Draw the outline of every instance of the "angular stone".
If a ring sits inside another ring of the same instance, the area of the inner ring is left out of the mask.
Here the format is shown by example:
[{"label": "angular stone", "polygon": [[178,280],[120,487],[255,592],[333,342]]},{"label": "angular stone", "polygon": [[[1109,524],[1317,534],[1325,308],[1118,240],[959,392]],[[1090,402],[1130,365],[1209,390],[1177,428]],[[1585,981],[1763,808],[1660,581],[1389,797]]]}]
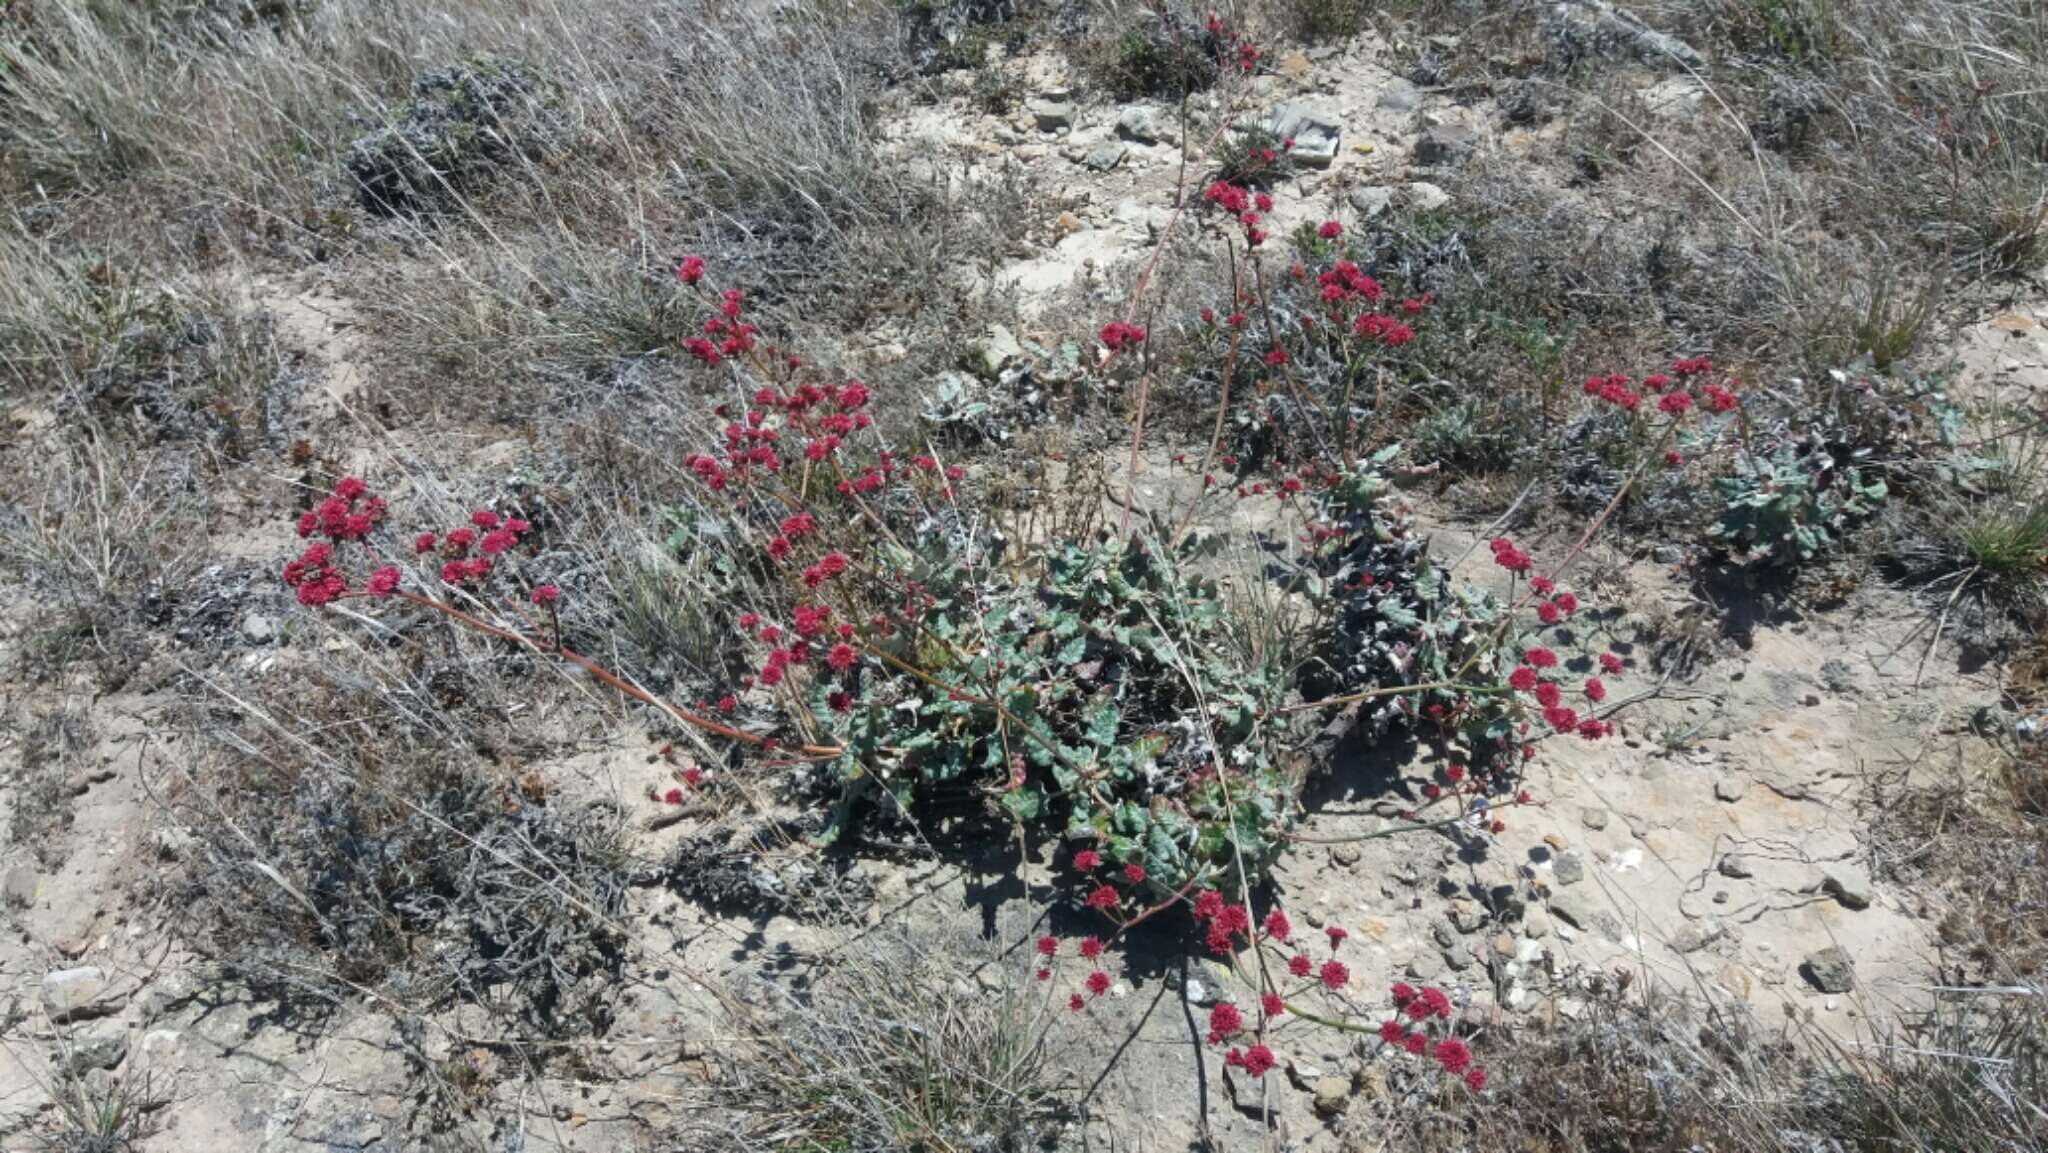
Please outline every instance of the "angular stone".
[{"label": "angular stone", "polygon": [[1119,166],[1125,158],[1127,147],[1124,143],[1116,141],[1108,141],[1097,146],[1087,153],[1083,161],[1085,167],[1098,172],[1107,172]]},{"label": "angular stone", "polygon": [[75,1078],[92,1069],[113,1070],[126,1058],[129,1048],[128,1030],[116,1024],[71,1041],[64,1060],[66,1070]]},{"label": "angular stone", "polygon": [[97,967],[88,966],[49,972],[41,984],[41,998],[45,1010],[51,1021],[59,1023],[107,1015],[119,1009],[124,998],[107,995],[109,979],[105,971]]},{"label": "angular stone", "polygon": [[1297,164],[1317,168],[1328,167],[1334,160],[1338,150],[1342,127],[1341,121],[1305,104],[1290,101],[1277,105],[1268,122],[1269,131],[1276,137],[1295,142],[1289,154]]},{"label": "angular stone", "polygon": [[1551,928],[1549,915],[1542,909],[1531,909],[1524,918],[1522,928],[1526,937],[1533,939],[1540,939],[1550,934]]},{"label": "angular stone", "polygon": [[1553,868],[1553,876],[1559,886],[1571,886],[1579,883],[1584,879],[1585,871],[1584,860],[1577,853],[1568,852],[1558,856],[1555,860]]},{"label": "angular stone", "polygon": [[0,887],[4,889],[4,896],[7,903],[22,907],[28,907],[34,903],[39,889],[40,878],[34,870],[17,867],[8,870]]},{"label": "angular stone", "polygon": [[1851,910],[1866,910],[1874,900],[1874,892],[1869,875],[1863,869],[1844,863],[1834,863],[1825,867],[1821,887],[1822,891],[1834,897],[1839,904]]},{"label": "angular stone", "polygon": [[1395,190],[1389,186],[1362,186],[1352,190],[1348,198],[1352,207],[1363,219],[1372,220],[1386,213],[1392,206]]},{"label": "angular stone", "polygon": [[1733,803],[1741,800],[1746,791],[1747,783],[1743,778],[1732,774],[1723,774],[1716,778],[1714,785],[1714,793],[1717,799],[1726,803]]},{"label": "angular stone", "polygon": [[1581,809],[1581,818],[1582,824],[1587,830],[1598,831],[1605,829],[1609,820],[1609,814],[1605,808],[1592,806],[1588,806]]},{"label": "angular stone", "polygon": [[1066,101],[1034,100],[1027,105],[1027,110],[1037,128],[1044,133],[1072,126],[1075,114],[1075,104]]},{"label": "angular stone", "polygon": [[1325,1117],[1334,1117],[1343,1113],[1348,1106],[1351,1095],[1352,1084],[1349,1078],[1326,1076],[1316,1080],[1313,1085],[1313,1107],[1318,1114]]},{"label": "angular stone", "polygon": [[1117,137],[1145,145],[1155,144],[1166,137],[1167,131],[1162,126],[1163,117],[1157,109],[1141,105],[1133,105],[1125,108],[1120,114],[1115,126]]},{"label": "angular stone", "polygon": [[1855,986],[1854,962],[1843,949],[1837,946],[1832,946],[1808,955],[1801,967],[1801,974],[1822,993],[1839,994],[1850,992]]},{"label": "angular stone", "polygon": [[1430,167],[1454,165],[1461,163],[1470,157],[1476,146],[1476,137],[1471,130],[1457,125],[1442,125],[1426,129],[1418,139],[1414,149],[1414,159],[1417,164]]},{"label": "angular stone", "polygon": [[1717,864],[1717,869],[1720,874],[1731,879],[1747,879],[1754,876],[1753,868],[1741,853],[1730,852],[1722,857]]},{"label": "angular stone", "polygon": [[1415,212],[1434,212],[1446,207],[1451,203],[1451,195],[1433,182],[1416,181],[1408,184],[1401,190],[1400,198],[1405,207]]}]

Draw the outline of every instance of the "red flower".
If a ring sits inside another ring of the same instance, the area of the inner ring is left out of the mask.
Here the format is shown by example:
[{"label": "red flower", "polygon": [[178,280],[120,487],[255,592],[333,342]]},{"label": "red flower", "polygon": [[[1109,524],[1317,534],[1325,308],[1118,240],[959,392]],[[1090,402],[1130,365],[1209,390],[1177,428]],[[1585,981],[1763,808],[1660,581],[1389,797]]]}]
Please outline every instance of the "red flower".
[{"label": "red flower", "polygon": [[1558,706],[1544,709],[1543,714],[1544,720],[1559,732],[1568,732],[1577,727],[1580,721],[1575,711],[1568,707]]},{"label": "red flower", "polygon": [[1288,356],[1283,346],[1275,345],[1267,351],[1264,357],[1264,361],[1268,366],[1277,367],[1287,364]]},{"label": "red flower", "polygon": [[1039,955],[1050,958],[1057,954],[1059,944],[1056,938],[1049,934],[1040,938],[1036,943],[1035,949]]},{"label": "red flower", "polygon": [[1343,927],[1336,925],[1331,925],[1326,927],[1324,931],[1333,950],[1339,947],[1341,943],[1349,935]]},{"label": "red flower", "polygon": [[1349,977],[1348,969],[1342,962],[1334,960],[1324,962],[1318,973],[1319,979],[1324,986],[1332,990],[1340,990],[1348,983]]},{"label": "red flower", "polygon": [[1561,614],[1557,605],[1551,602],[1541,602],[1536,606],[1535,611],[1539,621],[1545,625],[1555,624],[1560,618]]},{"label": "red flower", "polygon": [[1087,895],[1084,901],[1085,906],[1091,909],[1105,911],[1116,907],[1120,899],[1119,894],[1108,885],[1099,885]]},{"label": "red flower", "polygon": [[827,694],[826,702],[830,710],[837,713],[845,713],[850,712],[853,702],[851,695],[843,690],[835,690]]},{"label": "red flower", "polygon": [[1273,909],[1263,921],[1263,927],[1268,936],[1276,940],[1284,941],[1291,935],[1291,925],[1284,912],[1278,909]]},{"label": "red flower", "polygon": [[1276,1060],[1271,1050],[1263,1044],[1255,1044],[1248,1047],[1244,1052],[1242,1060],[1242,1068],[1247,1075],[1256,1078],[1261,1077],[1276,1066]]},{"label": "red flower", "polygon": [[1104,950],[1103,942],[1098,938],[1091,935],[1083,939],[1079,947],[1079,953],[1082,958],[1092,960],[1100,956]]},{"label": "red flower", "polygon": [[857,661],[857,653],[851,645],[842,642],[833,645],[827,655],[827,664],[835,670],[843,671],[852,667]]},{"label": "red flower", "polygon": [[1147,331],[1144,327],[1113,320],[1101,327],[1099,336],[1104,346],[1113,352],[1120,350],[1126,344],[1138,344],[1144,342],[1147,336]]},{"label": "red flower", "polygon": [[1091,872],[1100,866],[1101,860],[1099,853],[1094,850],[1082,850],[1074,854],[1073,864],[1076,869],[1084,873]]},{"label": "red flower", "polygon": [[1431,1009],[1423,1000],[1417,999],[1402,1006],[1402,1010],[1410,1019],[1418,1021],[1424,1020],[1431,1015]]},{"label": "red flower", "polygon": [[1545,669],[1555,667],[1558,663],[1558,659],[1552,651],[1541,647],[1531,647],[1524,652],[1523,659],[1529,665],[1539,669]]},{"label": "red flower", "polygon": [[1048,981],[1052,975],[1052,971],[1048,968],[1038,968],[1035,972],[1035,979],[1042,982]]},{"label": "red flower", "polygon": [[1538,682],[1538,675],[1534,668],[1525,665],[1514,668],[1509,677],[1509,684],[1511,688],[1517,691],[1527,692],[1535,688]]},{"label": "red flower", "polygon": [[1388,1044],[1399,1044],[1405,1036],[1405,1031],[1398,1019],[1389,1019],[1381,1023],[1379,1027],[1379,1035],[1382,1041]]},{"label": "red flower", "polygon": [[695,285],[701,281],[705,272],[705,260],[699,255],[689,255],[684,257],[677,271],[677,278],[686,285]]},{"label": "red flower", "polygon": [[1451,1007],[1449,999],[1442,989],[1435,987],[1427,987],[1420,992],[1420,1001],[1425,1007],[1428,1013],[1445,1019],[1450,1017]]},{"label": "red flower", "polygon": [[1487,1079],[1485,1071],[1478,1067],[1473,1067],[1465,1073],[1464,1080],[1469,1089],[1475,1093],[1483,1090]]},{"label": "red flower", "polygon": [[679,805],[683,802],[684,796],[683,792],[680,788],[672,787],[665,792],[663,799],[666,803],[672,805]]},{"label": "red flower", "polygon": [[1584,686],[1584,694],[1590,700],[1597,703],[1603,700],[1606,696],[1606,689],[1602,681],[1596,677],[1587,679]]},{"label": "red flower", "polygon": [[1465,1044],[1456,1038],[1443,1038],[1436,1043],[1432,1055],[1445,1072],[1455,1076],[1460,1074],[1470,1067],[1471,1059],[1469,1050]]},{"label": "red flower", "polygon": [[1661,411],[1673,415],[1679,415],[1689,410],[1693,403],[1691,395],[1682,391],[1674,391],[1661,397],[1658,406]]},{"label": "red flower", "polygon": [[1313,971],[1313,962],[1308,956],[1297,954],[1289,958],[1288,964],[1289,972],[1296,977],[1306,977]]},{"label": "red flower", "polygon": [[384,598],[393,594],[398,588],[400,581],[400,571],[394,566],[386,566],[375,570],[368,579],[366,589],[373,597]]},{"label": "red flower", "polygon": [[1193,915],[1199,920],[1207,920],[1219,914],[1224,907],[1221,895],[1213,890],[1204,890],[1197,894],[1192,904]]},{"label": "red flower", "polygon": [[1611,675],[1619,675],[1623,670],[1623,663],[1619,657],[1610,652],[1604,652],[1598,655],[1598,662],[1603,671]]},{"label": "red flower", "polygon": [[1267,993],[1261,996],[1261,1008],[1264,1015],[1268,1018],[1277,1017],[1284,1014],[1285,1010],[1284,1000],[1278,993]]},{"label": "red flower", "polygon": [[1557,595],[1554,600],[1555,605],[1569,615],[1574,614],[1579,606],[1579,602],[1575,595],[1567,591]]},{"label": "red flower", "polygon": [[1405,1005],[1416,998],[1417,994],[1414,988],[1403,982],[1397,982],[1390,987],[1390,994],[1396,1005]]},{"label": "red flower", "polygon": [[470,523],[481,529],[488,530],[498,527],[500,517],[494,512],[487,509],[478,509],[471,514]]},{"label": "red flower", "polygon": [[1561,702],[1561,690],[1555,682],[1544,681],[1538,685],[1535,692],[1536,702],[1545,709],[1557,707]]},{"label": "red flower", "polygon": [[1090,973],[1085,980],[1086,988],[1091,995],[1098,997],[1107,993],[1111,987],[1111,978],[1107,973],[1101,970],[1095,970]]},{"label": "red flower", "polygon": [[723,713],[733,713],[737,707],[737,698],[729,694],[720,698],[716,703],[716,708]]},{"label": "red flower", "polygon": [[1208,1036],[1209,1043],[1213,1044],[1237,1034],[1244,1027],[1241,1012],[1234,1004],[1227,1002],[1220,1002],[1211,1009]]},{"label": "red flower", "polygon": [[1540,596],[1549,596],[1554,590],[1554,583],[1548,578],[1539,576],[1531,578],[1529,583],[1531,591]]},{"label": "red flower", "polygon": [[1404,1038],[1403,1045],[1404,1049],[1411,1054],[1420,1055],[1426,1051],[1428,1046],[1427,1038],[1419,1033],[1411,1033]]},{"label": "red flower", "polygon": [[1069,1002],[1070,1009],[1077,1012],[1082,1011],[1085,1007],[1085,1003],[1082,997],[1078,993],[1071,996]]},{"label": "red flower", "polygon": [[416,553],[423,554],[434,549],[436,542],[436,535],[431,532],[422,532],[415,538],[414,545]]},{"label": "red flower", "polygon": [[1132,884],[1139,884],[1145,881],[1147,874],[1145,869],[1139,864],[1134,863],[1124,866],[1123,873],[1125,879]]},{"label": "red flower", "polygon": [[1338,221],[1330,220],[1323,223],[1318,230],[1318,235],[1323,239],[1336,239],[1342,234],[1342,226]]}]

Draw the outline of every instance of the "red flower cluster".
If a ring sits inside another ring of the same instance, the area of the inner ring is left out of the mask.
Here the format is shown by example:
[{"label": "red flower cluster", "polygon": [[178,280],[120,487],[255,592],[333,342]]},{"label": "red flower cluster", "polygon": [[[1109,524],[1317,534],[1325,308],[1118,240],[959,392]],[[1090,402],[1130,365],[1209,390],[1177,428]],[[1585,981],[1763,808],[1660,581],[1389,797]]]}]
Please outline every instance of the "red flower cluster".
[{"label": "red flower cluster", "polygon": [[1226,1065],[1239,1068],[1249,1076],[1258,1079],[1276,1067],[1277,1061],[1271,1050],[1263,1044],[1254,1044],[1240,1051],[1236,1048],[1229,1049],[1224,1056]]},{"label": "red flower cluster", "polygon": [[1119,351],[1126,345],[1135,345],[1144,342],[1147,337],[1147,331],[1144,327],[1119,321],[1113,321],[1103,325],[1099,332],[1100,341],[1111,352]]},{"label": "red flower cluster", "polygon": [[350,476],[338,481],[332,493],[313,509],[300,515],[296,523],[297,536],[308,538],[318,534],[333,542],[360,541],[386,516],[387,509],[383,498],[367,494],[367,486],[360,479]]},{"label": "red flower cluster", "polygon": [[1504,537],[1491,539],[1488,544],[1496,563],[1501,567],[1513,573],[1526,573],[1533,565],[1533,560],[1531,556],[1514,545],[1512,541]]},{"label": "red flower cluster", "polygon": [[[481,580],[491,572],[496,558],[514,547],[532,527],[528,521],[514,517],[501,518],[489,509],[479,509],[471,514],[469,527],[456,528],[441,535],[440,550],[444,558],[439,577],[444,583],[455,585]],[[416,552],[434,551],[433,534],[423,534],[415,542]],[[470,555],[473,547],[478,555]]]},{"label": "red flower cluster", "polygon": [[[1428,987],[1418,990],[1404,983],[1396,983],[1391,988],[1391,996],[1399,1015],[1383,1022],[1378,1029],[1383,1043],[1417,1056],[1429,1056],[1447,1075],[1461,1078],[1474,1093],[1484,1088],[1486,1074],[1474,1064],[1469,1046],[1454,1036],[1432,1037],[1420,1029],[1432,1020],[1449,1021],[1451,1010],[1449,999],[1440,988]],[[1411,1032],[1400,1019],[1403,1015],[1419,1027]]]},{"label": "red flower cluster", "polygon": [[1255,248],[1263,244],[1267,234],[1260,228],[1262,218],[1260,214],[1271,210],[1272,199],[1264,193],[1253,194],[1241,187],[1222,180],[1211,182],[1203,194],[1203,200],[1217,206],[1235,218],[1240,226],[1248,245]]}]

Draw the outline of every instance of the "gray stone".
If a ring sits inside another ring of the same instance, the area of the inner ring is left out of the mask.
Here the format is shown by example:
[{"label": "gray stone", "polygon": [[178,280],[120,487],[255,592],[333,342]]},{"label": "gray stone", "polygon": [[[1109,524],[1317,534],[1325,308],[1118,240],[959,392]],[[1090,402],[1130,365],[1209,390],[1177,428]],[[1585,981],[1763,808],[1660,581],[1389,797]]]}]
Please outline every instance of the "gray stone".
[{"label": "gray stone", "polygon": [[1579,883],[1584,879],[1585,867],[1583,858],[1574,852],[1566,852],[1556,857],[1553,868],[1553,874],[1558,886],[1571,886]]},{"label": "gray stone", "polygon": [[1352,190],[1348,198],[1352,207],[1366,220],[1376,219],[1387,212],[1392,206],[1395,190],[1389,186],[1362,186]]},{"label": "gray stone", "polygon": [[1001,324],[992,324],[979,340],[971,346],[971,366],[984,375],[993,376],[1009,365],[1025,356],[1025,350],[1010,329]]},{"label": "gray stone", "polygon": [[44,978],[41,988],[42,1004],[50,1019],[58,1023],[107,1015],[119,1009],[124,998],[108,995],[108,975],[98,967],[89,966],[49,972]]},{"label": "gray stone", "polygon": [[1165,117],[1155,108],[1139,105],[1125,107],[1120,114],[1115,126],[1116,133],[1120,138],[1142,144],[1150,145],[1172,137],[1173,131],[1164,126]]},{"label": "gray stone", "polygon": [[1417,954],[1406,967],[1406,975],[1413,979],[1425,981],[1434,980],[1444,972],[1444,962],[1438,954],[1432,951],[1425,951]]},{"label": "gray stone", "polygon": [[1350,1079],[1336,1076],[1324,1076],[1313,1082],[1313,1107],[1318,1114],[1325,1117],[1336,1117],[1345,1111],[1350,1101],[1352,1086]]},{"label": "gray stone", "polygon": [[1087,153],[1083,161],[1085,167],[1098,172],[1107,172],[1119,166],[1125,158],[1127,147],[1124,143],[1116,141],[1108,141],[1097,146]]},{"label": "gray stone", "polygon": [[1333,847],[1330,854],[1333,862],[1340,867],[1349,868],[1357,865],[1361,859],[1361,853],[1357,845],[1347,844],[1342,844]]},{"label": "gray stone", "polygon": [[1047,100],[1033,100],[1027,106],[1027,111],[1031,116],[1036,127],[1043,132],[1050,132],[1063,128],[1071,127],[1075,114],[1075,106],[1071,102]]},{"label": "gray stone", "polygon": [[1848,909],[1857,910],[1867,909],[1874,900],[1874,891],[1870,877],[1863,869],[1844,863],[1835,863],[1825,867],[1821,884],[1822,891],[1834,897],[1839,904]]},{"label": "gray stone", "polygon": [[1533,939],[1539,939],[1549,935],[1551,928],[1549,915],[1542,909],[1531,909],[1524,918],[1522,928],[1526,937]]},{"label": "gray stone", "polygon": [[1445,962],[1452,970],[1461,972],[1471,967],[1475,961],[1473,953],[1463,940],[1458,940],[1442,950]]},{"label": "gray stone", "polygon": [[77,1077],[92,1069],[114,1070],[126,1058],[129,1048],[129,1037],[126,1029],[117,1025],[111,1025],[81,1038],[72,1038],[64,1057],[64,1067],[71,1076]]},{"label": "gray stone", "polygon": [[1725,929],[1719,921],[1711,919],[1703,922],[1688,922],[1675,933],[1669,942],[1674,950],[1682,954],[1697,953],[1724,935]]},{"label": "gray stone", "polygon": [[1588,900],[1577,894],[1559,891],[1550,896],[1550,908],[1551,912],[1576,928],[1589,931],[1595,928],[1597,913]]},{"label": "gray stone", "polygon": [[1828,691],[1838,693],[1849,693],[1855,691],[1855,676],[1852,668],[1844,661],[1838,658],[1829,658],[1819,668],[1819,680]]},{"label": "gray stone", "polygon": [[1682,563],[1685,558],[1685,553],[1681,547],[1674,545],[1658,545],[1652,551],[1653,562],[1662,565],[1676,565]]},{"label": "gray stone", "polygon": [[1753,868],[1742,854],[1732,852],[1723,856],[1717,864],[1717,869],[1721,875],[1733,879],[1748,879],[1754,876]]},{"label": "gray stone", "polygon": [[1739,776],[1724,773],[1716,778],[1714,785],[1714,796],[1722,802],[1731,803],[1740,801],[1746,792],[1747,782]]},{"label": "gray stone", "polygon": [[1476,147],[1476,137],[1469,129],[1456,125],[1444,125],[1426,129],[1418,139],[1414,148],[1414,159],[1417,164],[1430,167],[1456,165],[1468,159]]},{"label": "gray stone", "polygon": [[1299,102],[1288,101],[1276,106],[1268,122],[1268,127],[1274,136],[1294,141],[1290,155],[1296,164],[1317,168],[1328,167],[1336,158],[1342,129],[1341,120]]},{"label": "gray stone", "polygon": [[1397,78],[1390,81],[1380,92],[1376,101],[1376,108],[1393,112],[1409,112],[1416,108],[1420,99],[1419,89],[1411,82],[1402,78]]},{"label": "gray stone", "polygon": [[278,623],[271,617],[261,613],[251,612],[245,616],[242,626],[242,633],[246,641],[253,645],[268,645],[276,640],[278,633]]},{"label": "gray stone", "polygon": [[1587,830],[1598,831],[1605,829],[1609,820],[1609,813],[1605,808],[1592,806],[1588,806],[1581,809],[1581,818],[1582,824]]},{"label": "gray stone", "polygon": [[1831,994],[1847,993],[1854,988],[1855,978],[1853,961],[1841,947],[1829,947],[1810,954],[1801,965],[1801,974],[1821,992]]},{"label": "gray stone", "polygon": [[1490,919],[1485,909],[1478,902],[1467,899],[1460,899],[1452,903],[1448,919],[1460,934],[1469,934],[1475,932],[1489,923]]},{"label": "gray stone", "polygon": [[1435,212],[1451,204],[1451,195],[1436,184],[1422,181],[1408,183],[1401,191],[1401,202],[1413,212]]},{"label": "gray stone", "polygon": [[38,893],[40,878],[35,871],[20,866],[8,870],[0,887],[4,889],[4,895],[7,903],[21,907],[27,907],[33,904]]},{"label": "gray stone", "polygon": [[1705,62],[1698,52],[1682,40],[1650,28],[1631,13],[1604,0],[1563,0],[1551,9],[1549,18],[1551,35],[1584,50],[1599,51],[1610,45],[1621,47],[1650,64],[1676,64],[1690,70],[1705,68]]}]

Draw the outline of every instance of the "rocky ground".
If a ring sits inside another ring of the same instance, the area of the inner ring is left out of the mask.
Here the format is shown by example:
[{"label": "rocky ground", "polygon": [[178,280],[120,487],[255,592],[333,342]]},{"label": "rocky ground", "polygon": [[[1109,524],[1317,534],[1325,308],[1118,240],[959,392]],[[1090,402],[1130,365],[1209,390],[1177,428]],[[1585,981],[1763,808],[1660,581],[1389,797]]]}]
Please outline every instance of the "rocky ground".
[{"label": "rocky ground", "polygon": [[[10,1008],[0,1063],[0,1138],[9,1148],[57,1125],[65,1085],[80,1081],[150,1117],[137,1150],[653,1149],[708,1100],[731,1037],[727,997],[812,978],[872,934],[1002,927],[1015,946],[1053,884],[1042,862],[1007,880],[1002,846],[827,858],[762,815],[702,812],[671,822],[649,795],[669,780],[643,730],[587,684],[563,682],[524,720],[548,734],[549,755],[525,766],[562,805],[613,807],[629,816],[627,855],[647,867],[705,843],[730,866],[688,895],[643,877],[616,918],[631,929],[616,1015],[604,1035],[551,1062],[491,1040],[488,1004],[422,1018],[369,987],[325,1017],[300,1018],[232,981],[187,938],[179,872],[195,861],[193,773],[205,771],[192,701],[232,710],[258,685],[349,660],[351,643],[310,623],[271,575],[288,548],[276,477],[215,497],[197,609],[188,605],[117,687],[82,672],[6,685],[12,767],[0,798],[6,934],[0,945],[0,991]],[[1691,544],[1635,549],[1596,544],[1586,560],[1601,603],[1585,633],[1629,660],[1618,742],[1550,742],[1528,786],[1539,799],[1479,858],[1433,839],[1355,839],[1397,819],[1385,766],[1339,759],[1321,783],[1273,888],[1302,921],[1347,929],[1352,986],[1366,1003],[1397,978],[1442,984],[1486,1031],[1542,1030],[1581,1018],[1617,988],[1659,988],[1696,1005],[1738,1005],[1763,1023],[1793,1020],[1853,1044],[1926,1007],[1938,969],[1939,895],[1892,882],[1903,847],[1871,832],[1889,799],[1907,788],[1981,780],[1996,758],[1974,721],[2005,684],[2002,665],[1967,661],[1912,594],[1876,579],[1853,582],[1821,607],[1723,626],[1740,604],[1704,614]],[[1035,50],[1002,65],[1026,96],[1009,114],[987,114],[965,94],[897,102],[881,123],[882,154],[942,181],[1022,180],[1049,198],[1015,249],[959,274],[963,287],[1015,308],[991,344],[997,365],[1062,334],[1078,306],[1111,300],[1151,258],[1206,155],[1172,103],[1088,97],[1060,53]],[[1135,953],[1109,997],[1062,1029],[1082,1081],[1112,1068],[1057,1139],[1078,1148],[1179,1149],[1206,1137],[1242,1149],[1263,1140],[1265,1108],[1292,1149],[1350,1148],[1388,1074],[1369,1047],[1299,1029],[1286,1075],[1254,1086],[1190,1043],[1191,1014],[1224,984],[1215,974]],[[1294,139],[1298,164],[1271,229],[1449,205],[1448,175],[1481,152],[1562,198],[1584,198],[1555,163],[1562,121],[1528,126],[1499,106],[1411,82],[1382,37],[1369,31],[1342,44],[1279,50],[1254,85],[1254,112]],[[296,387],[294,421],[342,470],[391,475],[423,452],[415,432],[384,427],[363,408],[370,326],[345,274],[282,269],[238,276],[232,289],[267,310]],[[2048,299],[2027,295],[1958,329],[1928,356],[1955,362],[1955,391],[2035,406],[2048,388]],[[1031,962],[1000,934],[967,947],[955,979],[965,997],[1032,996]],[[1701,116],[1707,92],[1670,57],[1634,64],[1634,89],[1654,118]],[[535,467],[535,445],[495,436],[437,450],[441,463],[470,476],[514,476]],[[1418,510],[1442,550],[1456,556],[1487,530],[1445,499],[1418,492]],[[55,424],[37,397],[10,405],[21,445]],[[0,639],[0,668],[24,668],[28,628]],[[16,589],[5,615],[32,620],[35,600]],[[1568,549],[1577,529],[1560,525],[1535,544]]]}]

